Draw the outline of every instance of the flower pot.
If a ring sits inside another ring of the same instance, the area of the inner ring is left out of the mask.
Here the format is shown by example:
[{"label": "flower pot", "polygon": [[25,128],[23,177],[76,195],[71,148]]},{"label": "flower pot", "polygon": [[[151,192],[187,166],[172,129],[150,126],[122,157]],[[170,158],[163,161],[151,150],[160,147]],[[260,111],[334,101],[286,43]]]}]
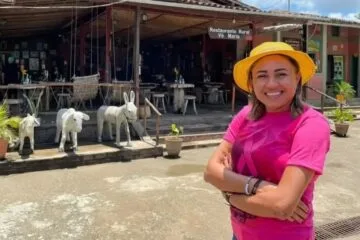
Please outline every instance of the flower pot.
[{"label": "flower pot", "polygon": [[8,141],[0,138],[0,160],[6,159],[5,158],[7,152],[8,146]]},{"label": "flower pot", "polygon": [[335,123],[335,130],[337,135],[344,137],[346,136],[349,128],[349,124],[347,123]]},{"label": "flower pot", "polygon": [[168,154],[168,156],[172,157],[176,157],[179,156],[180,151],[181,151],[183,139],[178,137],[174,137],[173,136],[169,137],[166,137],[165,140],[166,150]]}]

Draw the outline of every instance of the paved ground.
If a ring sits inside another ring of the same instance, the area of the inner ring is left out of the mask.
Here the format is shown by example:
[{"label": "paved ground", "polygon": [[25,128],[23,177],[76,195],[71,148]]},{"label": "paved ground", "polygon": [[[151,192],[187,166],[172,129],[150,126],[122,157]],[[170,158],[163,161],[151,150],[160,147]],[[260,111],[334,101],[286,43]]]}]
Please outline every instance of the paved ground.
[{"label": "paved ground", "polygon": [[[51,171],[30,173],[0,177],[0,235],[0,239],[57,239],[109,239],[140,240],[144,239],[173,240],[183,239],[210,240],[230,239],[231,233],[228,217],[228,211],[218,191],[203,182],[202,173],[205,164],[214,148],[183,151],[181,159],[146,159],[123,163],[114,163]],[[321,225],[355,217],[360,218],[360,190],[358,184],[360,180],[360,163],[359,159],[360,149],[360,121],[351,127],[351,138],[342,138],[332,137],[332,150],[328,159],[325,175],[320,179],[316,194],[316,224]],[[360,239],[360,234],[345,239]],[[349,232],[353,228],[347,228]]]}]

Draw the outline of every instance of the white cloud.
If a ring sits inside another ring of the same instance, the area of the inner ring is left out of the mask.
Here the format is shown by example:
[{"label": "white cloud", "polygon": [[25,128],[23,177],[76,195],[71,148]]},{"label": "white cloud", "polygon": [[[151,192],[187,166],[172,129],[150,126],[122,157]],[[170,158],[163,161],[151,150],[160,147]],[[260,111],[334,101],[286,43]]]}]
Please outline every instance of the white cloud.
[{"label": "white cloud", "polygon": [[[360,13],[360,0],[306,0],[290,0],[290,7],[291,11],[298,12],[306,13],[315,14],[326,16],[332,13],[342,13],[341,17],[344,17],[348,19],[354,19],[354,13]],[[240,0],[246,3],[254,6],[264,10],[287,10],[288,4],[288,0]]]},{"label": "white cloud", "polygon": [[351,13],[345,14],[338,12],[332,12],[334,13],[329,13],[328,16],[332,18],[343,19],[347,20],[358,21],[360,22],[360,20],[357,18],[356,17],[357,13]]},{"label": "white cloud", "polygon": [[315,6],[315,4],[313,0],[297,0],[295,1],[291,1],[291,6],[297,9],[302,9],[300,10],[306,11],[313,10]]}]

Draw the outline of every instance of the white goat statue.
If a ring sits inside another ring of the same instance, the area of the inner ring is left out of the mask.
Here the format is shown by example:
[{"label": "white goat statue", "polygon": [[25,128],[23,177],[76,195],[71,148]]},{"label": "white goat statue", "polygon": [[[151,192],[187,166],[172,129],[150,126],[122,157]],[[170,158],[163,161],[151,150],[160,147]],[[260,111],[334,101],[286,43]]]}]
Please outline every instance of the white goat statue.
[{"label": "white goat statue", "polygon": [[82,131],[82,124],[83,120],[89,120],[90,118],[88,115],[76,110],[73,108],[63,108],[58,111],[56,120],[56,124],[57,130],[56,132],[55,143],[59,143],[60,137],[60,132],[61,134],[61,139],[59,148],[59,152],[63,152],[64,151],[64,147],[66,140],[70,140],[70,134],[71,134],[73,145],[72,149],[76,151],[77,149],[78,151],[77,133],[78,133]]},{"label": "white goat statue", "polygon": [[112,129],[112,124],[116,124],[116,140],[115,145],[120,146],[120,129],[122,124],[125,123],[125,129],[127,136],[127,146],[132,146],[131,142],[128,122],[132,122],[137,120],[137,108],[134,103],[135,98],[135,94],[132,90],[130,93],[130,102],[126,92],[122,93],[125,101],[125,104],[119,107],[115,106],[102,106],[98,109],[97,114],[98,141],[98,142],[102,142],[103,126],[105,121],[107,123],[110,139],[113,140]]},{"label": "white goat statue", "polygon": [[28,137],[30,141],[30,147],[33,152],[34,150],[34,127],[39,126],[40,124],[36,118],[34,114],[33,115],[27,114],[27,116],[21,120],[19,127],[19,136],[20,144],[19,151],[22,152],[25,139],[25,137]]}]

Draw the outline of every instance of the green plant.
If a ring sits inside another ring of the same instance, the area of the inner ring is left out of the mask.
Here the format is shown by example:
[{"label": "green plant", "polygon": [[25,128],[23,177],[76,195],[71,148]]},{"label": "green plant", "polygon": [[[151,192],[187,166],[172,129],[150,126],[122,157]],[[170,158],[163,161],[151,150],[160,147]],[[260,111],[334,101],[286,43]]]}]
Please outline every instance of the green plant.
[{"label": "green plant", "polygon": [[335,83],[335,90],[336,94],[344,96],[343,97],[345,102],[351,99],[355,96],[356,91],[354,90],[352,85],[344,81],[340,81]]},{"label": "green plant", "polygon": [[338,108],[333,111],[334,121],[337,123],[343,123],[350,122],[354,120],[354,117],[352,111],[348,109],[344,109]]},{"label": "green plant", "polygon": [[0,105],[0,138],[5,140],[11,143],[15,140],[18,135],[18,130],[20,123],[22,119],[21,118],[16,116],[14,117],[9,117],[8,108],[8,104],[7,106],[6,102]]},{"label": "green plant", "polygon": [[170,134],[168,135],[177,136],[178,136],[183,133],[183,129],[184,130],[182,126],[178,127],[177,125],[173,123],[174,124],[171,124]]}]

